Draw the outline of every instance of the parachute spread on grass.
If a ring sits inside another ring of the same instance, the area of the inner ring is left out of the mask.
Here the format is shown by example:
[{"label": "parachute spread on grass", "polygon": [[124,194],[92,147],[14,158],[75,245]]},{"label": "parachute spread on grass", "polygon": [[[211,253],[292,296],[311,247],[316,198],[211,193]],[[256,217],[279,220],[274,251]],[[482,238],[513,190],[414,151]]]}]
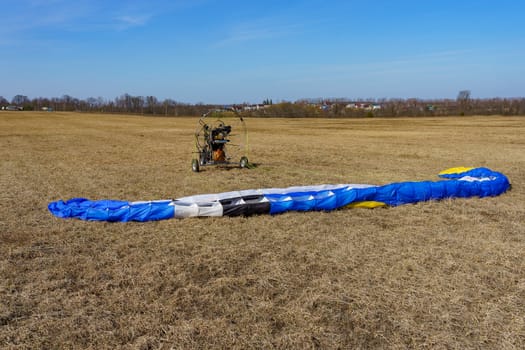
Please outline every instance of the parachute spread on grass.
[{"label": "parachute spread on grass", "polygon": [[48,208],[53,215],[62,218],[77,218],[82,220],[120,222],[135,221],[147,221],[204,216],[245,216],[257,214],[277,214],[289,211],[328,211],[346,207],[362,207],[395,206],[423,201],[458,198],[497,196],[507,191],[510,186],[509,180],[504,174],[485,168],[451,168],[442,172],[438,175],[446,180],[435,181],[401,182],[378,186],[362,184],[349,184],[306,186],[245,190],[212,194],[205,194],[166,200],[132,202],[115,200],[90,200],[83,198],[75,198],[65,201],[60,200],[49,203]]}]

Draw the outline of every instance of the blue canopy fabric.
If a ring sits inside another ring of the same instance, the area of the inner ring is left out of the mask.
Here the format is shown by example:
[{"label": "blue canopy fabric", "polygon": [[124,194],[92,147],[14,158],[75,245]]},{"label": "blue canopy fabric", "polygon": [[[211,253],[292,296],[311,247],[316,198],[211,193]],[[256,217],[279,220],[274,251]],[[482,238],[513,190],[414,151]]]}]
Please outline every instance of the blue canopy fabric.
[{"label": "blue canopy fabric", "polygon": [[65,202],[60,200],[49,204],[48,209],[56,216],[62,218],[75,218],[92,221],[126,222],[131,221],[150,221],[168,219],[174,217],[174,207],[171,200],[152,201],[144,202],[130,202],[115,200],[102,200],[94,201],[83,198],[74,198]]},{"label": "blue canopy fabric", "polygon": [[138,221],[139,222],[199,216],[228,216],[262,214],[277,214],[289,211],[329,211],[351,205],[362,205],[366,207],[385,206],[395,206],[411,203],[449,198],[462,198],[496,196],[506,192],[510,187],[510,182],[505,175],[487,168],[451,168],[438,175],[446,180],[436,181],[402,182],[379,186],[343,184],[337,185],[299,186],[281,189],[273,188],[193,196],[170,200],[131,202],[116,200],[91,200],[83,198],[75,198],[65,201],[60,200],[49,203],[48,208],[53,215],[62,218],[77,218],[82,220],[119,222]]}]

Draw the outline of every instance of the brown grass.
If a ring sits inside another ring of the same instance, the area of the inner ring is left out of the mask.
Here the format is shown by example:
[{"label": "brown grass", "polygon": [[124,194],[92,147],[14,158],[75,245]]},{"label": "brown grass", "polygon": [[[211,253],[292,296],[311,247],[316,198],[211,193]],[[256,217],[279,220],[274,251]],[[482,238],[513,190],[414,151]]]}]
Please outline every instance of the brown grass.
[{"label": "brown grass", "polygon": [[[156,118],[81,114],[2,112],[0,120],[0,347],[9,349],[90,348],[94,349],[339,348],[525,349],[525,171],[525,119],[517,117],[489,117],[341,120],[299,119],[248,120],[251,145],[250,159],[259,166],[252,170],[207,168],[197,175],[191,172],[192,137],[197,118]],[[47,210],[48,201],[76,197],[148,200],[241,189],[329,183],[363,183],[382,184],[398,181],[433,179],[440,170],[455,166],[485,166],[508,174],[514,189],[500,197],[423,203],[392,208],[368,210],[361,209],[238,218],[203,218],[144,223],[106,223],[56,219]]]}]

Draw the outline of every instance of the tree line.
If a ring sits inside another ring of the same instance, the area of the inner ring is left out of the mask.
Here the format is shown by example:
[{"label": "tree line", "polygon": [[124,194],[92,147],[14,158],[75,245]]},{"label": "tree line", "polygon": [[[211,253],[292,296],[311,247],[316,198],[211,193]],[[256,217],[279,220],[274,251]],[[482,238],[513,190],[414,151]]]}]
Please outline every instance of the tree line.
[{"label": "tree line", "polygon": [[494,98],[476,99],[470,97],[470,91],[460,91],[456,99],[360,99],[356,100],[338,99],[304,99],[291,102],[281,102],[275,103],[269,99],[265,99],[262,104],[254,105],[246,103],[226,106],[222,105],[198,103],[194,104],[184,103],[169,99],[160,100],[153,96],[135,96],[124,94],[112,100],[105,99],[101,97],[95,98],[80,99],[67,95],[61,97],[47,98],[40,97],[31,99],[23,95],[17,95],[10,101],[0,96],[0,107],[14,106],[21,107],[25,110],[43,110],[133,114],[167,116],[199,116],[213,109],[234,109],[243,115],[255,117],[393,117],[443,116],[464,115],[525,115],[525,98]]},{"label": "tree line", "polygon": [[206,112],[211,108],[218,108],[214,105],[196,104],[191,104],[178,102],[171,99],[159,100],[154,96],[133,96],[128,94],[124,94],[112,100],[110,100],[100,97],[90,97],[86,99],[80,99],[67,95],[52,98],[40,97],[31,99],[23,95],[15,95],[10,102],[0,95],[0,106],[17,106],[29,111],[38,110],[69,111],[107,113],[141,114],[146,115],[185,116],[201,115]]}]

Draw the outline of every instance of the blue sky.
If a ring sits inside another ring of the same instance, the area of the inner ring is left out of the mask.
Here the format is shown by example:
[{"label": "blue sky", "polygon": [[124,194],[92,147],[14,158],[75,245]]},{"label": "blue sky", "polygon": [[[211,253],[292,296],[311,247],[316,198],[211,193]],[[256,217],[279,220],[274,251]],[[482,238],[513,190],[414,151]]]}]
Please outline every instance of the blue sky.
[{"label": "blue sky", "polygon": [[525,2],[516,0],[485,1],[413,0],[343,1],[315,0],[262,1],[212,0],[115,0],[0,0],[0,95],[9,99],[18,94],[34,97],[59,97],[65,94],[79,98],[100,97],[112,99],[125,93],[191,103],[223,103],[260,102],[265,99],[293,101],[302,98],[455,98],[460,90],[470,90],[474,98],[525,97]]}]

